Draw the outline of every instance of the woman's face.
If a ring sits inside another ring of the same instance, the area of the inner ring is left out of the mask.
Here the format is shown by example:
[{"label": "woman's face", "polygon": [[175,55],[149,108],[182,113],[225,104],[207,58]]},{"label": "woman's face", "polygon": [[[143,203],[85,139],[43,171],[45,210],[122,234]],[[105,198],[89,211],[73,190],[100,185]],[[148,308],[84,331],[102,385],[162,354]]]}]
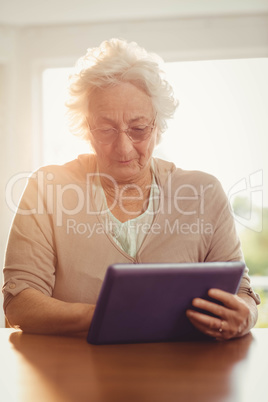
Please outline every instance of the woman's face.
[{"label": "woman's face", "polygon": [[102,89],[98,88],[92,93],[89,106],[90,110],[88,121],[91,130],[102,128],[115,128],[120,131],[114,142],[107,144],[100,143],[97,139],[98,137],[91,134],[90,139],[96,154],[100,172],[110,175],[119,182],[133,182],[137,181],[150,171],[150,163],[153,150],[155,146],[157,128],[153,129],[151,135],[144,141],[134,144],[124,131],[130,127],[151,125],[155,119],[151,98],[143,91],[130,83],[122,83],[116,86]]}]

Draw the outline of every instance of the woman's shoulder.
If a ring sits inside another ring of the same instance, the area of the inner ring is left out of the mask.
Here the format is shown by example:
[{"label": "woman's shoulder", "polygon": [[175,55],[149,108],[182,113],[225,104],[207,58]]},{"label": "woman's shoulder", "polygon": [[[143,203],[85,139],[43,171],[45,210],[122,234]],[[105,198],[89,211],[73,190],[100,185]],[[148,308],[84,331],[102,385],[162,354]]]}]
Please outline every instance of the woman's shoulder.
[{"label": "woman's shoulder", "polygon": [[209,173],[203,171],[195,170],[187,170],[177,167],[174,163],[160,159],[154,157],[154,163],[156,175],[160,175],[162,184],[164,184],[168,181],[176,182],[181,185],[194,185],[198,184],[209,185],[209,184],[214,185],[221,186],[219,180],[213,175]]},{"label": "woman's shoulder", "polygon": [[42,166],[32,174],[32,178],[37,178],[43,175],[43,180],[45,181],[65,183],[69,182],[78,182],[85,181],[87,177],[87,174],[95,172],[96,168],[96,162],[94,154],[81,154],[75,159],[67,162],[63,164],[58,164]]}]

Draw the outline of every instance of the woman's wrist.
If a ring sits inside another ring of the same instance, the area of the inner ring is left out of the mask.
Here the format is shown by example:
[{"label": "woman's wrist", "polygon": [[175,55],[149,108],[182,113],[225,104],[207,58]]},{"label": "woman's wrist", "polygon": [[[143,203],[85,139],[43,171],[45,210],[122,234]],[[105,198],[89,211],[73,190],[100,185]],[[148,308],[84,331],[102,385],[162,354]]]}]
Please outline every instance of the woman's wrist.
[{"label": "woman's wrist", "polygon": [[239,293],[238,295],[247,305],[249,309],[247,324],[244,331],[243,331],[242,335],[244,335],[250,331],[255,325],[257,321],[258,317],[258,311],[257,306],[253,298],[247,294],[245,293]]}]

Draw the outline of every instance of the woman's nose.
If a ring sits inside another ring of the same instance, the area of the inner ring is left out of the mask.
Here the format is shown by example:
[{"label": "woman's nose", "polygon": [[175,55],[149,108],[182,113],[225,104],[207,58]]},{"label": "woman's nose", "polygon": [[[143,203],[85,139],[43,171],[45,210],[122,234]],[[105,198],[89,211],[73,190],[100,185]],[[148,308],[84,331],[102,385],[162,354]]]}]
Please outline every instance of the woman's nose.
[{"label": "woman's nose", "polygon": [[116,140],[114,144],[115,148],[116,151],[121,154],[126,154],[130,152],[128,151],[131,151],[133,147],[133,144],[131,140],[128,136],[126,132],[122,130],[122,131],[119,132]]}]

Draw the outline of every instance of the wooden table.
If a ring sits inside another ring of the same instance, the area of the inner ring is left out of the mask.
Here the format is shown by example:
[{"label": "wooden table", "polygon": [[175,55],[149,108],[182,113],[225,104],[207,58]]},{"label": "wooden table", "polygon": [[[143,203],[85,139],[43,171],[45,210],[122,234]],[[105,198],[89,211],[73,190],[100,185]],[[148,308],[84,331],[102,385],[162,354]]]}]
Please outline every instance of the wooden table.
[{"label": "wooden table", "polygon": [[95,346],[87,344],[84,339],[66,337],[31,335],[8,329],[0,329],[0,401],[5,402],[81,402],[86,401],[123,402],[189,402],[193,401],[200,402],[261,402],[268,401],[268,329],[254,329],[252,333],[242,338],[225,342],[192,342]]}]

